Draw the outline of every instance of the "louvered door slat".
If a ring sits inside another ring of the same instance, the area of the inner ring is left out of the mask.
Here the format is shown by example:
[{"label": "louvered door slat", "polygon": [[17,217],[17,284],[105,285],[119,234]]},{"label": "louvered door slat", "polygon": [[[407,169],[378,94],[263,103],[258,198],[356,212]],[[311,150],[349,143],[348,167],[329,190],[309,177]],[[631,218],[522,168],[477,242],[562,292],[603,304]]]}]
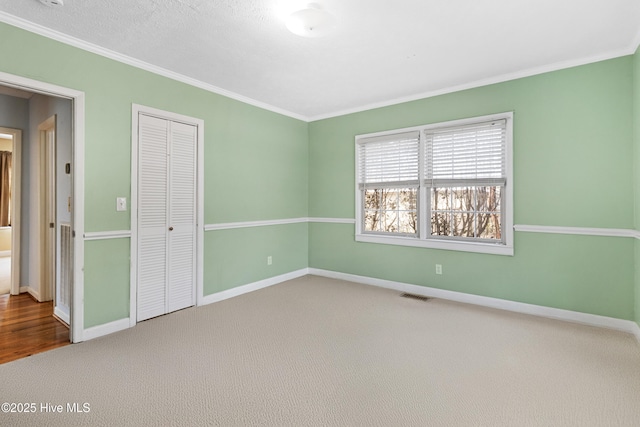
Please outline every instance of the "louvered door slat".
[{"label": "louvered door slat", "polygon": [[169,267],[170,277],[168,289],[168,297],[169,311],[173,311],[185,308],[194,305],[194,289],[195,277],[194,272],[195,266],[194,239],[192,235],[187,233],[180,235],[171,235],[170,242],[171,253]]},{"label": "louvered door slat", "polygon": [[167,191],[168,168],[167,161],[168,127],[167,121],[152,117],[139,115],[139,171],[138,238],[138,273],[137,296],[137,320],[140,321],[166,313],[166,271],[167,245],[166,241],[167,225],[166,207],[168,202]]},{"label": "louvered door slat", "polygon": [[196,214],[196,152],[197,130],[195,126],[172,122],[170,134],[171,159],[170,164],[170,189],[169,222],[173,229],[169,234],[169,255],[168,260],[169,275],[168,288],[169,310],[172,311],[195,305],[195,254]]},{"label": "louvered door slat", "polygon": [[166,237],[163,233],[156,236],[147,235],[139,238],[139,242],[140,254],[138,258],[139,265],[138,270],[139,274],[138,285],[138,321],[144,320],[161,315],[166,313],[166,270],[165,266],[166,252]]}]

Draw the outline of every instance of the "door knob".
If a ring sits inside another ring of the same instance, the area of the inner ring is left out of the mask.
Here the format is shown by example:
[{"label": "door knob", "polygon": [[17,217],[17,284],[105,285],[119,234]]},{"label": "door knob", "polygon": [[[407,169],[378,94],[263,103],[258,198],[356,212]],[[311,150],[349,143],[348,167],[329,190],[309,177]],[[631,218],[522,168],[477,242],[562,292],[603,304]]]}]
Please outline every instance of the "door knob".
[{"label": "door knob", "polygon": [[171,226],[169,227],[169,231],[173,231],[174,228]]}]

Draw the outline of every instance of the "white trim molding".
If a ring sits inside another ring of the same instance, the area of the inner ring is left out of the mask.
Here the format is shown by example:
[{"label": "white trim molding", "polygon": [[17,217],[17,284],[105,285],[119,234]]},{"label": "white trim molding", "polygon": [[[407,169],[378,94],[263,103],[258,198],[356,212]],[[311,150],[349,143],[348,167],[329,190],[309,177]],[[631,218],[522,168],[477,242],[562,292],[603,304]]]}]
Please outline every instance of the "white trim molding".
[{"label": "white trim molding", "polygon": [[88,328],[83,330],[83,336],[84,340],[88,340],[96,338],[124,330],[129,328],[129,318],[124,318],[104,324]]},{"label": "white trim molding", "polygon": [[205,231],[212,231],[226,229],[233,229],[264,226],[283,225],[299,223],[330,223],[355,224],[355,219],[347,218],[312,217],[301,217],[297,218],[252,221],[234,222],[227,223],[207,224],[203,227]]},{"label": "white trim molding", "polygon": [[40,295],[38,291],[29,286],[20,286],[19,289],[19,293],[29,293],[36,301],[40,302]]},{"label": "white trim molding", "polygon": [[301,223],[308,222],[308,218],[304,218],[299,218],[280,219],[272,220],[247,221],[239,222],[223,223],[211,224],[207,224],[203,227],[205,231],[212,231],[226,229],[231,229],[268,226]]},{"label": "white trim molding", "polygon": [[311,116],[306,118],[307,122],[312,122],[337,117],[410,102],[481,87],[492,85],[551,72],[580,66],[625,56],[634,54],[640,42],[640,32],[637,40],[633,41],[629,47],[608,52],[588,57],[558,62],[551,64],[522,70],[517,72],[509,73],[448,87],[433,90],[412,95],[379,102],[372,103],[328,113]]},{"label": "white trim molding", "polygon": [[0,11],[0,21],[19,28],[77,48],[156,74],[183,83],[254,106],[303,121],[309,121],[307,117],[227,90],[175,72],[102,47],[43,26],[10,14]]},{"label": "white trim molding", "polygon": [[[505,300],[428,287],[327,270],[314,268],[304,268],[298,270],[236,287],[205,296],[198,302],[197,306],[207,305],[225,300],[310,274],[330,278],[365,284],[410,293],[476,305],[571,322],[621,331],[634,335],[640,344],[640,327],[636,322],[608,317]],[[129,318],[125,318],[102,325],[95,326],[84,330],[84,339],[88,340],[130,328],[135,326],[135,322],[131,322]]]},{"label": "white trim molding", "polygon": [[354,107],[326,113],[308,116],[289,111],[233,92],[134,58],[102,47],[54,30],[5,12],[0,10],[0,21],[13,26],[48,38],[143,70],[251,105],[306,122],[312,122],[345,115],[413,101],[509,81],[550,72],[634,54],[640,42],[640,31],[627,48],[620,49],[589,57],[565,61],[506,74],[449,87],[437,89],[408,96]]},{"label": "white trim molding", "polygon": [[[514,226],[514,231],[521,232],[578,235],[612,237],[619,237],[640,239],[640,231],[631,229],[598,228],[532,225],[524,225],[518,224]],[[352,218],[308,217],[295,218],[268,220],[232,222],[228,223],[204,224],[204,231],[213,231],[227,229],[233,229],[301,223],[322,223],[345,224],[355,224],[356,220]],[[88,232],[84,233],[84,241],[125,238],[131,238],[131,230],[116,230],[114,231],[102,231]],[[1,251],[0,256],[4,256]]]},{"label": "white trim molding", "polygon": [[430,297],[443,299],[526,314],[587,325],[611,329],[633,334],[637,337],[640,333],[637,323],[632,321],[603,316],[518,302],[457,292],[405,283],[386,280],[321,269],[309,268],[309,274],[359,283]]},{"label": "white trim molding", "polygon": [[[204,224],[204,231],[213,231],[227,229],[234,229],[255,227],[292,224],[301,223],[328,223],[355,224],[355,219],[347,218],[313,218],[301,217],[299,218],[294,218],[270,220],[235,222],[226,223],[208,224]],[[131,230],[116,230],[114,231],[102,231],[88,232],[84,233],[84,241],[124,238],[131,238]]]},{"label": "white trim molding", "polygon": [[639,29],[631,43],[628,49],[630,53],[628,54],[632,55],[635,54],[640,46],[640,29]]},{"label": "white trim molding", "polygon": [[6,250],[4,251],[0,251],[0,257],[10,257],[12,253],[12,251],[10,250]]},{"label": "white trim molding", "polygon": [[205,305],[217,302],[231,298],[274,285],[290,280],[304,276],[309,274],[309,268],[305,268],[299,270],[251,283],[232,288],[227,290],[204,296],[200,305]]},{"label": "white trim molding", "polygon": [[[577,227],[553,226],[529,225],[517,224],[513,226],[515,232],[523,232],[576,235],[635,238],[640,239],[640,231],[629,229],[599,228]],[[298,218],[292,218],[269,220],[245,221],[224,223],[208,224],[204,225],[204,231],[209,231],[255,227],[301,223],[323,223],[346,224],[355,224],[356,220],[352,218],[316,217],[300,217]],[[87,232],[86,239],[89,240]]]},{"label": "white trim molding", "polygon": [[639,344],[640,342],[640,324],[636,323],[635,322],[634,334],[638,342]]},{"label": "white trim molding", "polygon": [[197,129],[196,142],[196,224],[195,273],[196,277],[195,290],[195,305],[200,305],[203,297],[204,257],[204,227],[200,225],[204,223],[204,145],[205,123],[202,119],[138,104],[132,104],[131,167],[131,193],[130,216],[131,220],[130,245],[130,326],[134,326],[137,322],[138,260],[139,243],[138,236],[138,215],[139,193],[138,189],[139,171],[139,155],[138,151],[139,143],[139,115],[146,115],[170,121],[174,121],[192,125]]},{"label": "white trim molding", "polygon": [[62,310],[57,306],[55,307],[54,308],[54,315],[68,325],[70,320],[69,313]]},{"label": "white trim molding", "polygon": [[114,231],[109,231],[87,232],[84,233],[84,237],[85,241],[100,240],[112,239],[125,238],[131,238],[131,230],[116,230]]},{"label": "white trim molding", "polygon": [[340,218],[318,217],[310,217],[308,219],[310,223],[330,223],[351,224],[355,224],[356,222],[355,218]]},{"label": "white trim molding", "polygon": [[528,225],[519,225],[514,225],[514,230],[518,232],[546,233],[551,234],[562,234],[579,235],[596,236],[615,237],[640,238],[640,232],[636,230],[628,229],[600,228],[576,227],[554,226]]},{"label": "white trim molding", "polygon": [[[197,305],[192,308],[217,302],[264,288],[307,275],[309,274],[309,268],[304,268],[299,270],[240,286],[216,293],[208,295],[197,301]],[[130,328],[135,327],[136,323],[135,318],[124,318],[101,325],[95,326],[84,330],[83,339],[88,340],[93,339]]]},{"label": "white trim molding", "polygon": [[[82,236],[84,232],[84,182],[85,176],[84,172],[85,164],[84,154],[85,144],[85,94],[81,91],[7,73],[0,71],[0,84],[36,93],[68,99],[72,101],[72,170],[71,174],[72,184],[72,226],[74,235]],[[75,343],[83,340],[84,308],[84,239],[76,237],[73,241],[73,285],[70,312],[70,327],[71,341]],[[7,17],[13,17],[0,11],[0,21],[6,22]]]}]

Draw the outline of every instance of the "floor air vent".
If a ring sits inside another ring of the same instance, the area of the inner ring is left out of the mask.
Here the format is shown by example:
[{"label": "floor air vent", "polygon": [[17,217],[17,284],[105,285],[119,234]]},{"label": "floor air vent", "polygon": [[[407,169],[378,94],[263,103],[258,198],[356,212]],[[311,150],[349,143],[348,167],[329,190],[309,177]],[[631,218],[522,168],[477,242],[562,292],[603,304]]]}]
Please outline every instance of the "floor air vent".
[{"label": "floor air vent", "polygon": [[402,296],[401,297],[407,298],[424,301],[428,301],[430,298],[425,296],[409,293],[404,293],[400,295]]}]

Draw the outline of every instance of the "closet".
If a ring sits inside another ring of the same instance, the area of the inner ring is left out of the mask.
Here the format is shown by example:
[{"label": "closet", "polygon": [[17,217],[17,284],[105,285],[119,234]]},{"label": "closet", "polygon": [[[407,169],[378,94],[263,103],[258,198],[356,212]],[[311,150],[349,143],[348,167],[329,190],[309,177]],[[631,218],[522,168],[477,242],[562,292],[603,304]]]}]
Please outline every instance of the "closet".
[{"label": "closet", "polygon": [[197,126],[150,115],[138,113],[138,145],[137,160],[138,164],[137,193],[137,322],[194,305],[196,290],[196,224],[197,150],[198,130]]}]

